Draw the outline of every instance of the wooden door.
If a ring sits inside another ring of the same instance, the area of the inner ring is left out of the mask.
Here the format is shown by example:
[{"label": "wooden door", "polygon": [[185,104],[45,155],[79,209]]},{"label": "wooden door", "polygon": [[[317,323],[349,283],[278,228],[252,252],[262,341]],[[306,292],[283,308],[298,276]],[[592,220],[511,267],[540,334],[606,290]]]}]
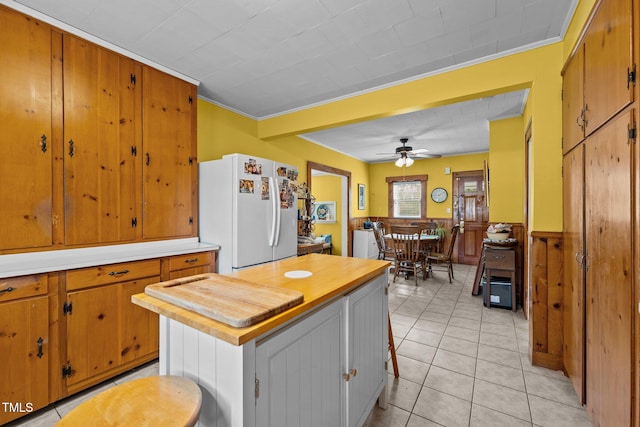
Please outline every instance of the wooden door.
[{"label": "wooden door", "polygon": [[581,402],[585,403],[585,345],[584,341],[585,327],[585,319],[584,262],[585,258],[584,237],[584,145],[578,145],[563,158],[563,242],[564,268],[563,341],[563,362],[568,375],[572,382],[577,395]]},{"label": "wooden door", "polygon": [[118,334],[119,321],[118,316],[118,285],[114,284],[86,290],[67,293],[67,302],[72,304],[71,313],[66,313],[67,347],[67,363],[71,365],[72,375],[65,380],[68,387],[118,366],[120,357]]},{"label": "wooden door", "polygon": [[455,200],[454,213],[454,221],[460,224],[460,233],[458,237],[458,263],[476,265],[481,254],[482,244],[488,224],[489,210],[485,203],[485,187],[483,171],[471,171],[454,173],[454,196]]},{"label": "wooden door", "polygon": [[139,182],[141,178],[136,176],[136,154],[140,141],[140,89],[136,82],[141,68],[131,60],[75,37],[65,35],[63,41],[64,63],[64,147],[65,239],[67,245],[90,244],[134,240],[136,236],[135,224],[141,202]]},{"label": "wooden door", "polygon": [[586,135],[590,134],[616,113],[633,101],[635,82],[628,82],[628,75],[634,66],[632,42],[632,0],[608,0],[600,3],[599,7],[594,16],[585,35],[585,75],[584,96],[586,124]]},{"label": "wooden door", "polygon": [[51,30],[49,25],[0,7],[0,65],[0,118],[2,129],[0,136],[0,152],[2,156],[0,172],[0,250],[7,249],[50,246],[53,242],[52,231],[52,140],[52,71]]},{"label": "wooden door", "polygon": [[119,300],[118,307],[120,311],[119,319],[120,341],[119,346],[121,358],[119,363],[125,363],[158,351],[159,345],[159,319],[157,314],[146,309],[136,305],[131,302],[131,296],[139,293],[143,293],[146,286],[160,281],[160,276],[140,279],[119,284],[118,297]]},{"label": "wooden door", "polygon": [[196,90],[193,85],[148,67],[144,67],[143,76],[143,102],[144,174],[143,193],[144,197],[143,214],[143,238],[162,238],[194,235],[197,233],[196,214],[197,165],[195,151]]},{"label": "wooden door", "polygon": [[585,120],[583,107],[584,103],[583,87],[584,81],[584,45],[580,44],[573,57],[569,60],[563,73],[563,136],[562,140],[563,148],[563,154],[565,154],[584,139]]},{"label": "wooden door", "polygon": [[[48,405],[49,380],[49,354],[51,350],[48,338],[48,298],[44,296],[0,304],[0,353],[2,361],[0,365],[0,401],[5,405],[0,412],[0,425],[22,416],[28,411],[33,411]],[[38,344],[41,338],[43,343]]]},{"label": "wooden door", "polygon": [[631,390],[633,369],[631,360],[632,320],[635,304],[632,298],[632,240],[631,171],[634,143],[629,143],[628,131],[633,112],[619,116],[585,141],[585,173],[586,277],[586,405],[594,425],[627,426],[631,424]]}]

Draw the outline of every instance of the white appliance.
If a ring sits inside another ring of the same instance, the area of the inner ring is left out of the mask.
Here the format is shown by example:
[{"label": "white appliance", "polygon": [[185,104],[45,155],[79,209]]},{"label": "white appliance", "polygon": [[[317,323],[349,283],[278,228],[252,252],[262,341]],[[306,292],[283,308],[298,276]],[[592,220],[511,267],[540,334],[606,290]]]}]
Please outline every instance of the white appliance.
[{"label": "white appliance", "polygon": [[298,171],[295,167],[274,161],[237,153],[223,156],[220,160],[207,161],[199,163],[199,236],[201,242],[217,244],[221,246],[218,261],[218,272],[224,274],[235,270],[290,257],[297,256],[297,189]]}]

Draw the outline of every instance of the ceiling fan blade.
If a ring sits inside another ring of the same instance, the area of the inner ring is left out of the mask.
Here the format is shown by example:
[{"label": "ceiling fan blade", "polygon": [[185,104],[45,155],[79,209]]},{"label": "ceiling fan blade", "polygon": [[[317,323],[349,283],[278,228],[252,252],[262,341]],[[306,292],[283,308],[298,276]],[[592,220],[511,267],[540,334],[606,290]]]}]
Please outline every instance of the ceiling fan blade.
[{"label": "ceiling fan blade", "polygon": [[412,153],[418,154],[423,153],[425,153],[429,151],[429,150],[421,148],[419,149],[412,150]]},{"label": "ceiling fan blade", "polygon": [[428,154],[424,153],[426,154],[417,154],[411,155],[411,157],[416,158],[440,158],[443,156],[439,154]]}]

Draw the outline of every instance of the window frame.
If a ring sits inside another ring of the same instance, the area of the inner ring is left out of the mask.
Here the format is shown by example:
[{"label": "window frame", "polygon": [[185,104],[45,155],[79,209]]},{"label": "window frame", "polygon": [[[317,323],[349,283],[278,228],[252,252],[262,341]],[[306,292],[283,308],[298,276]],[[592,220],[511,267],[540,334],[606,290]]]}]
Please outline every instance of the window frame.
[{"label": "window frame", "polygon": [[[388,217],[391,218],[419,220],[427,218],[426,205],[427,207],[427,185],[428,175],[424,174],[425,175],[417,175],[399,176],[387,177],[386,181],[388,185]],[[414,182],[419,181],[421,185],[421,216],[417,218],[396,217],[393,215],[394,211],[393,184],[399,182]]]}]

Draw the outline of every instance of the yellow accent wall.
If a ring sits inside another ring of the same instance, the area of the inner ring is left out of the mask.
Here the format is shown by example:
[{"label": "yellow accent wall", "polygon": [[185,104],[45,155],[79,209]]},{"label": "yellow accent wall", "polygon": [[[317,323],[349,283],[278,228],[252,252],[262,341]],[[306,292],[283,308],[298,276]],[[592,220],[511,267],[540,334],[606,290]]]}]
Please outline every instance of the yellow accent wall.
[{"label": "yellow accent wall", "polygon": [[[428,175],[427,186],[427,217],[431,219],[446,218],[453,218],[453,201],[452,197],[454,172],[477,170],[483,170],[483,162],[489,158],[489,152],[459,156],[450,156],[437,159],[426,159],[416,160],[410,168],[398,168],[392,163],[370,164],[369,198],[371,202],[370,214],[372,219],[388,216],[388,185],[385,177],[393,177],[411,175]],[[442,203],[434,203],[430,197],[431,191],[437,187],[442,187],[448,192],[448,199]],[[445,170],[449,166],[451,174],[445,174]],[[446,212],[448,207],[451,212]]]},{"label": "yellow accent wall", "polygon": [[490,122],[489,180],[490,184],[490,213],[489,222],[524,223],[524,147],[523,118],[519,117]]},{"label": "yellow accent wall", "polygon": [[316,223],[314,233],[316,237],[323,235],[331,234],[333,247],[332,252],[333,255],[341,255],[343,252],[343,244],[341,236],[342,219],[342,213],[343,207],[341,203],[341,193],[342,177],[331,175],[321,175],[312,178],[312,184],[313,194],[316,199],[316,206],[323,201],[331,201],[336,202],[336,221],[334,224]]},{"label": "yellow accent wall", "polygon": [[307,160],[351,172],[351,215],[355,217],[368,216],[368,210],[357,211],[357,183],[367,183],[369,179],[369,165],[351,157],[326,148],[295,136],[285,136],[266,141],[259,139],[256,135],[258,122],[254,120],[228,110],[199,98],[198,103],[198,126],[197,130],[198,154],[198,161],[204,161],[218,159],[224,155],[238,152],[264,158],[271,159],[296,166],[299,171],[299,182],[306,182]]},{"label": "yellow accent wall", "polygon": [[[532,230],[558,231],[562,229],[561,160],[561,79],[560,72],[563,62],[563,43],[558,42],[543,47],[459,69],[300,111],[260,121],[258,125],[258,135],[265,140],[335,125],[350,123],[481,97],[493,95],[519,89],[530,88],[529,101],[529,111],[534,118],[532,131],[535,136],[532,164],[535,185],[531,185],[534,207],[530,210]],[[371,181],[371,193],[379,183]],[[371,195],[372,202],[379,195],[379,190]],[[492,210],[492,214],[500,216],[501,212]],[[380,212],[368,212],[373,217]],[[521,164],[522,159],[513,159]]]}]

